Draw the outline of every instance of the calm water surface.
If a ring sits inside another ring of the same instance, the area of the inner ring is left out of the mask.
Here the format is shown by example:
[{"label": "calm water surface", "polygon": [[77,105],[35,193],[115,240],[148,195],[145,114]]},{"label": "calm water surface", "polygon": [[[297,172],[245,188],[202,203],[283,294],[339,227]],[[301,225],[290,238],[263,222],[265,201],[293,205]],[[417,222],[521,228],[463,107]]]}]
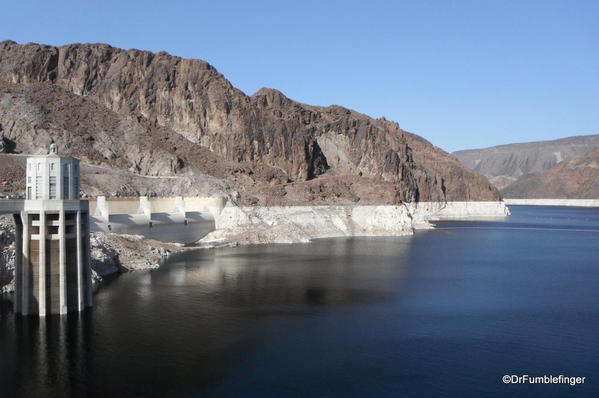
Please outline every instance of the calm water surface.
[{"label": "calm water surface", "polygon": [[[41,321],[14,317],[10,300],[0,301],[0,397],[42,397],[46,396],[137,397],[478,397],[508,396],[539,397],[599,397],[599,209],[561,208],[513,206],[511,217],[502,222],[442,222],[437,230],[419,232],[411,237],[319,240],[311,244],[277,245],[195,251],[173,258],[160,269],[126,274],[104,284],[95,296],[94,308],[81,315],[53,316]],[[587,376],[585,385],[504,385],[500,378],[506,374]]]}]

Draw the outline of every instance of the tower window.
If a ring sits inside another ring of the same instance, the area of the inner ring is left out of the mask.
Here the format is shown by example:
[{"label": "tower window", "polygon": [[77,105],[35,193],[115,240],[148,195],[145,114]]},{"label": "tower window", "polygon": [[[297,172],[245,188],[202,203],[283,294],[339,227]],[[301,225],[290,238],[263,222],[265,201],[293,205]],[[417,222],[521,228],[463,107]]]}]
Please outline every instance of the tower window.
[{"label": "tower window", "polygon": [[54,176],[50,176],[49,179],[49,199],[56,199],[56,193],[57,195],[56,188],[56,177]]},{"label": "tower window", "polygon": [[63,178],[63,199],[68,199],[69,197],[69,179],[68,175],[65,175]]},{"label": "tower window", "polygon": [[36,176],[36,187],[35,191],[36,195],[36,199],[41,199],[42,197],[42,189],[43,185],[42,176],[38,176],[40,175]]},{"label": "tower window", "polygon": [[78,177],[74,177],[74,193],[75,197],[78,197],[79,193],[79,179]]}]

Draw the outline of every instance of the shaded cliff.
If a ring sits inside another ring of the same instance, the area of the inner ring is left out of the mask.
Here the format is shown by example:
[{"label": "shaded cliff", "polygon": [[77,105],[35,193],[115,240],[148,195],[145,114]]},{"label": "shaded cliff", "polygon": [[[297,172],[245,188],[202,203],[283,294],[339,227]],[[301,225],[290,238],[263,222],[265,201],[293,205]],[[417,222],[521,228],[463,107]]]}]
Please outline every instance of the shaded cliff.
[{"label": "shaded cliff", "polygon": [[220,191],[249,203],[397,203],[401,201],[458,200],[497,200],[500,194],[482,177],[464,168],[455,158],[420,138],[402,130],[397,123],[372,118],[339,106],[320,107],[301,104],[272,89],[263,89],[249,97],[235,87],[205,61],[184,59],[164,53],[117,49],[103,44],[77,44],[60,47],[0,42],[0,133],[15,152],[39,152],[53,138],[64,152],[76,155],[91,167],[107,167],[120,171],[111,178],[90,178],[85,189],[93,193],[107,190],[117,193],[157,193],[150,182],[139,182],[141,177],[173,178],[172,193],[184,194]]},{"label": "shaded cliff", "polygon": [[599,199],[599,148],[583,155],[561,162],[548,170],[523,176],[506,188],[503,192],[505,196],[510,198],[555,199]]}]

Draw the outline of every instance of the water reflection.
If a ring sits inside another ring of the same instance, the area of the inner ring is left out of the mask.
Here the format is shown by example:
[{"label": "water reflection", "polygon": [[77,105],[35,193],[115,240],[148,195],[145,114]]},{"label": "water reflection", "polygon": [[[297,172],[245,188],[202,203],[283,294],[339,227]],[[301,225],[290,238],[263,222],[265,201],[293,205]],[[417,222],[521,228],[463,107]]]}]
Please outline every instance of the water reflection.
[{"label": "water reflection", "polygon": [[305,245],[273,245],[196,251],[181,254],[169,259],[168,266],[151,272],[152,284],[169,285],[183,287],[195,286],[220,304],[240,309],[258,307],[262,312],[270,310],[280,312],[287,308],[295,312],[314,306],[348,305],[381,298],[388,294],[398,294],[404,260],[408,254],[410,237],[390,238],[333,239],[312,243],[308,252]]},{"label": "water reflection", "polygon": [[4,306],[1,317],[2,321],[0,339],[2,346],[2,380],[1,384],[3,396],[24,396],[28,397],[47,396],[51,391],[54,396],[74,396],[73,392],[86,390],[83,378],[94,377],[89,373],[92,369],[87,347],[92,345],[92,335],[93,319],[90,313],[70,314],[66,317],[54,316],[43,318],[15,316],[10,309]]}]

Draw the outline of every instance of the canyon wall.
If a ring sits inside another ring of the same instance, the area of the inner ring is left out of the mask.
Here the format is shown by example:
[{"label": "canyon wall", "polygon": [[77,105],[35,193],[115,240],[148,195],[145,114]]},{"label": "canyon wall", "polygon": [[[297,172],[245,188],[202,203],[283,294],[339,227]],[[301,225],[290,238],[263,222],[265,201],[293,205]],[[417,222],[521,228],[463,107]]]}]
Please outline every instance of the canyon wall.
[{"label": "canyon wall", "polygon": [[237,89],[212,66],[201,60],[184,59],[163,53],[119,49],[103,44],[76,44],[59,47],[3,41],[0,46],[0,134],[10,152],[39,153],[54,139],[64,152],[80,157],[86,164],[119,170],[112,179],[100,177],[83,186],[93,193],[105,188],[117,194],[152,193],[151,181],[141,185],[132,175],[156,177],[175,177],[183,181],[176,190],[198,187],[224,192],[235,200],[250,204],[395,204],[418,201],[499,200],[500,194],[485,178],[463,167],[457,159],[419,137],[404,131],[395,122],[373,118],[336,105],[325,107],[301,104],[272,89],[263,89],[250,96]]}]

